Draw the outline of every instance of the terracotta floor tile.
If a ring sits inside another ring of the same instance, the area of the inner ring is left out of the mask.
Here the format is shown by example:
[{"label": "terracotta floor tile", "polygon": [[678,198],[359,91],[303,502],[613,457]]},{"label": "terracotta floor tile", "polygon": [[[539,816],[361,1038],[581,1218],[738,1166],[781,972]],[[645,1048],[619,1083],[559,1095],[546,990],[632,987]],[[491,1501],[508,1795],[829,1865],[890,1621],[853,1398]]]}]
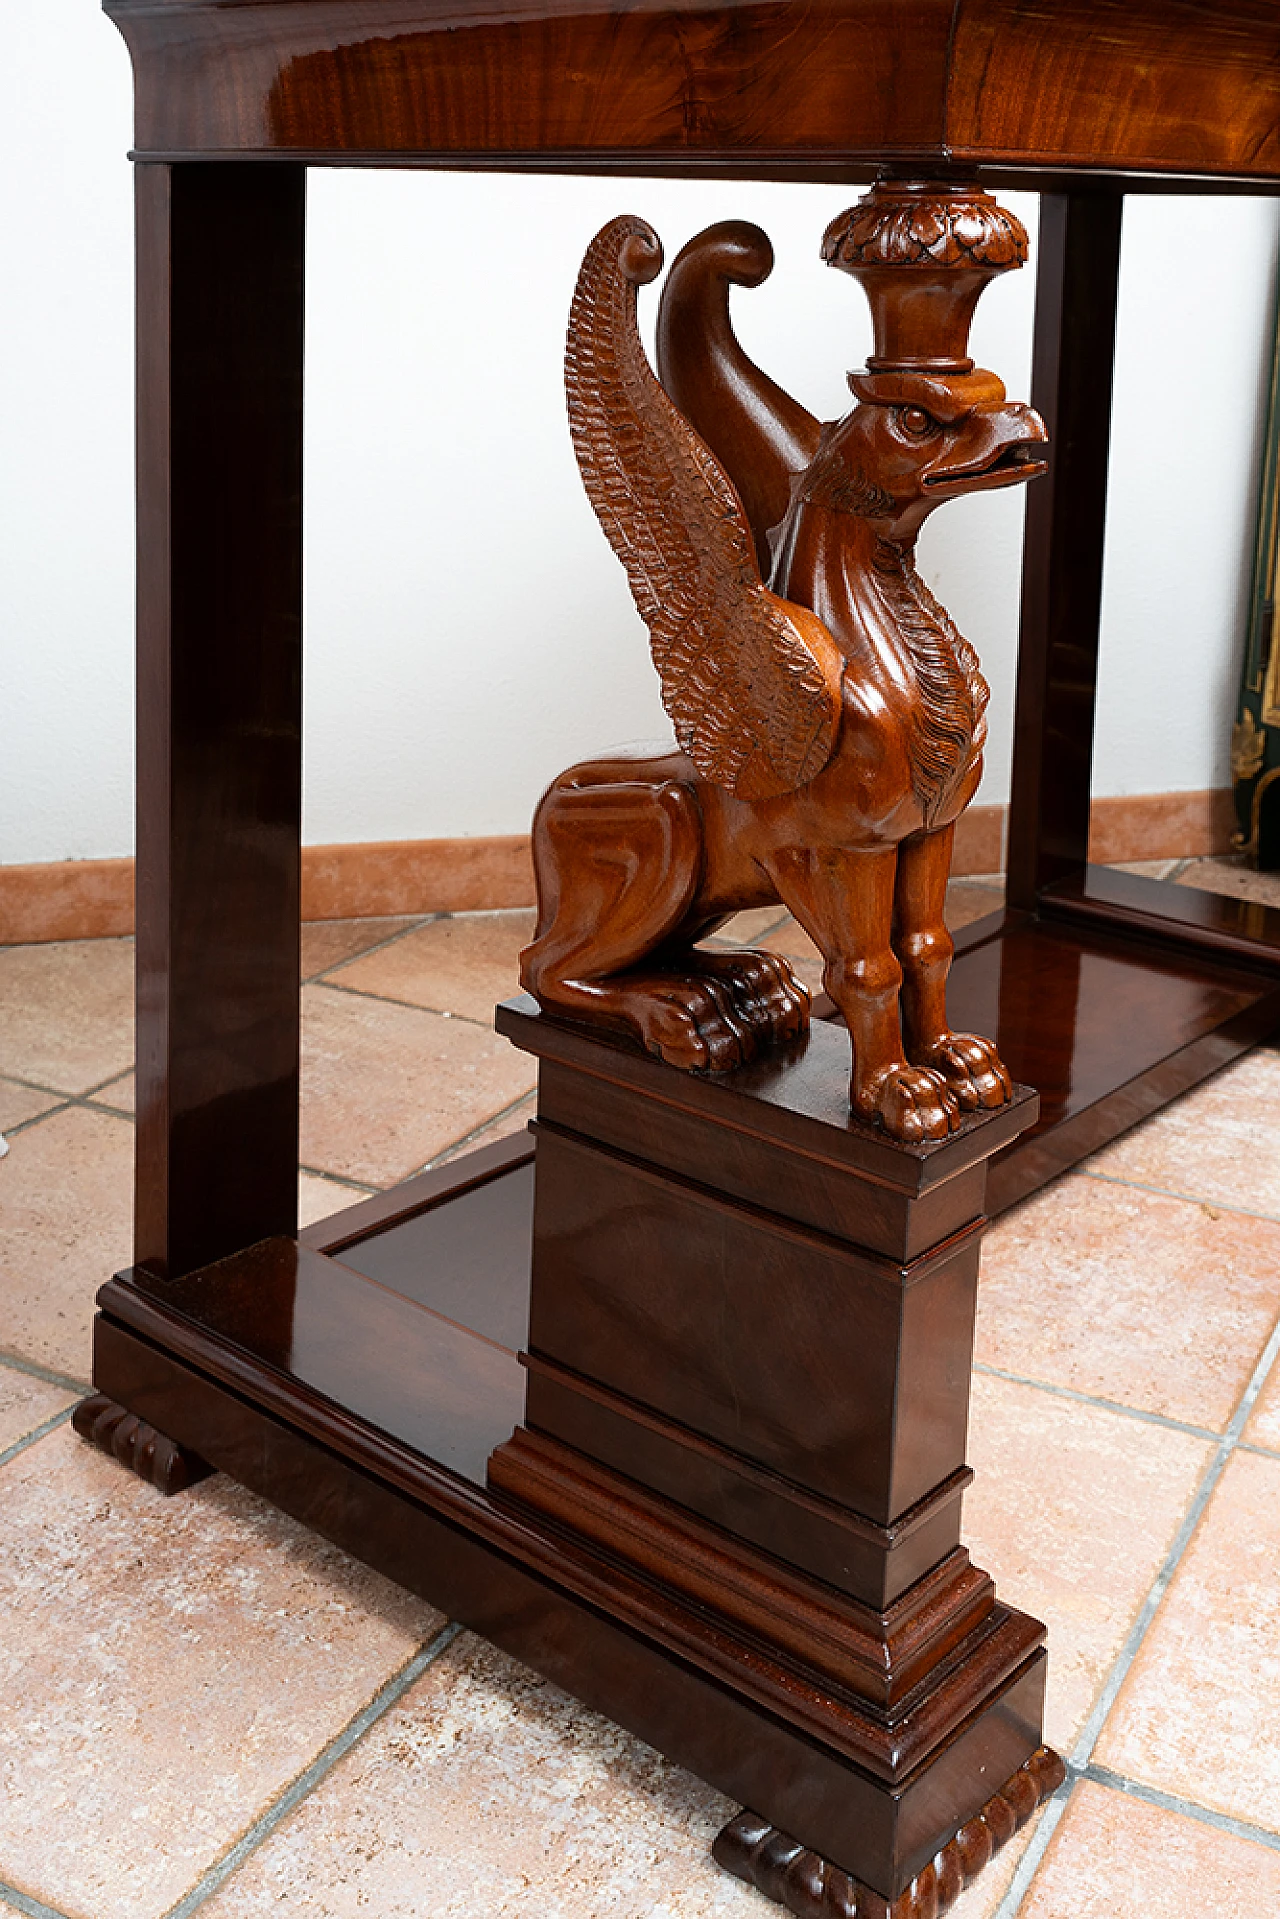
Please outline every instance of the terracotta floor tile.
[{"label": "terracotta floor tile", "polygon": [[81,1093],[131,1065],[133,1058],[133,942],[123,938],[12,947],[0,952],[0,1070],[64,1092]]},{"label": "terracotta floor tile", "polygon": [[1280,1311],[1280,1225],[1079,1175],[1069,1175],[996,1222],[983,1245],[975,1357],[988,1365],[1218,1430],[1226,1428]]},{"label": "terracotta floor tile", "polygon": [[781,953],[788,957],[821,960],[820,950],[794,918],[788,914],[775,931],[758,941],[763,948]]},{"label": "terracotta floor tile", "polygon": [[132,1115],[136,1110],[136,1075],[131,1069],[98,1089],[93,1096],[93,1103]]},{"label": "terracotta floor tile", "polygon": [[1177,1531],[1211,1454],[1209,1442],[980,1374],[974,1379],[968,1458],[977,1476],[965,1500],[963,1536],[975,1562],[993,1574],[1000,1597],[1042,1620],[1050,1630],[1046,1738],[1069,1754]]},{"label": "terracotta floor tile", "polygon": [[299,1226],[307,1226],[359,1202],[368,1195],[354,1188],[305,1172],[299,1172]]},{"label": "terracotta floor tile", "polygon": [[[304,1910],[310,1919],[422,1919],[676,1919],[746,1918],[776,1910],[713,1864],[709,1843],[737,1806],[469,1633],[462,1636],[205,1907],[209,1919],[260,1919],[283,1910]],[[1021,1834],[952,1910],[956,1919],[990,1919],[1027,1841]]]},{"label": "terracotta floor tile", "polygon": [[1263,1387],[1244,1433],[1245,1441],[1280,1453],[1280,1363],[1276,1363]]},{"label": "terracotta floor tile", "polygon": [[0,1471],[0,1666],[6,1698],[23,1703],[0,1718],[0,1872],[12,1885],[86,1919],[158,1919],[440,1624],[439,1615],[219,1476],[173,1501],[165,1499],[61,1428]]},{"label": "terracotta floor tile", "polygon": [[1121,1138],[1090,1160],[1090,1170],[1220,1205],[1280,1217],[1280,1052],[1264,1046],[1250,1053]]},{"label": "terracotta floor tile", "polygon": [[715,1833],[736,1807],[634,1739],[471,1635],[463,1635],[202,1910],[211,1919],[253,1919],[296,1907],[315,1919],[480,1919],[702,1919],[732,1914],[748,1919],[760,1909],[759,1897],[716,1868],[707,1851]]},{"label": "terracotta floor tile", "polygon": [[[54,1415],[75,1403],[78,1395],[0,1364],[0,1451],[7,1449]],[[0,1859],[0,1876],[3,1876],[3,1861]]]},{"label": "terracotta floor tile", "polygon": [[1190,862],[1177,877],[1177,884],[1241,899],[1258,901],[1266,905],[1280,907],[1280,873],[1254,871],[1241,859],[1223,857],[1198,859]]},{"label": "terracotta floor tile", "polygon": [[75,1106],[59,1111],[16,1134],[0,1167],[0,1212],[5,1222],[0,1238],[0,1347],[78,1379],[88,1379],[90,1363],[90,1326],[96,1289],[130,1258],[132,1236],[133,1127],[125,1119]]},{"label": "terracotta floor tile", "polygon": [[1099,1764],[1266,1828],[1280,1832],[1280,1510],[1280,1460],[1238,1451],[1229,1461],[1111,1713],[1095,1754]]},{"label": "terracotta floor tile", "polygon": [[953,933],[961,928],[998,910],[1004,906],[1005,892],[1003,884],[965,880],[951,883],[947,890],[945,909],[946,924]]},{"label": "terracotta floor tile", "polygon": [[779,926],[780,921],[788,917],[780,903],[771,906],[748,910],[731,917],[713,937],[715,941],[733,945],[754,945],[762,943],[763,937]]},{"label": "terracotta floor tile", "polygon": [[1077,1786],[1019,1912],[1019,1919],[1188,1919],[1192,1914],[1219,1919],[1259,1919],[1280,1909],[1280,1854],[1182,1815],[1085,1780]]},{"label": "terracotta floor tile", "polygon": [[526,1130],[536,1111],[536,1095],[532,1093],[498,1119],[468,1140],[459,1144],[440,1156],[440,1163],[446,1163]]},{"label": "terracotta floor tile", "polygon": [[301,1160],[306,1165],[375,1185],[386,1185],[413,1172],[532,1088],[535,1064],[507,1041],[469,1022],[320,985],[304,988],[303,1004]]},{"label": "terracotta floor tile", "polygon": [[60,1102],[57,1094],[47,1093],[8,1079],[0,1079],[0,1134],[50,1110]]},{"label": "terracotta floor tile", "polygon": [[438,1011],[446,1011],[491,1024],[496,1003],[520,991],[517,967],[519,953],[533,936],[535,916],[532,911],[521,910],[487,914],[464,914],[432,920],[389,946],[343,966],[333,977],[333,984]]},{"label": "terracotta floor tile", "polygon": [[308,980],[363,953],[369,948],[416,924],[415,918],[395,917],[309,922],[301,926],[301,977]]}]

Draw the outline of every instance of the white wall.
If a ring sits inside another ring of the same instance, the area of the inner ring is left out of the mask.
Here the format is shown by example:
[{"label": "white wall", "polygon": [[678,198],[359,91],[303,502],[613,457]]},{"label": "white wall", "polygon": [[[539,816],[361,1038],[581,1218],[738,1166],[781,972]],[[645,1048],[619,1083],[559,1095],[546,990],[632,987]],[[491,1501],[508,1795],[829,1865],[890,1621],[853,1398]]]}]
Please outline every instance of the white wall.
[{"label": "white wall", "polygon": [[[847,404],[844,371],[866,353],[870,332],[862,293],[816,259],[822,227],[850,196],[826,187],[316,171],[309,190],[306,838],[316,842],[522,831],[543,783],[576,755],[667,730],[627,586],[582,494],[564,423],[560,368],[565,311],[581,250],[604,219],[628,207],[654,221],[671,257],[694,230],[728,215],[757,219],[775,239],[778,267],[765,288],[735,295],[736,324],[750,352],[815,411],[830,417]],[[0,26],[0,184],[9,293],[0,366],[3,712],[0,716],[0,861],[115,855],[131,849],[131,440],[129,70],[122,42],[90,0],[42,0]],[[1260,401],[1265,375],[1279,214],[1267,200],[1131,199],[1127,211],[1095,792],[1126,793],[1226,784],[1227,741],[1248,590]],[[923,569],[981,653],[994,693],[986,800],[1006,796],[1023,496],[1005,492],[948,505],[922,538]],[[1033,273],[1024,270],[987,291],[974,330],[974,351],[1018,396],[1028,389]],[[1034,233],[1035,199],[1006,195]],[[41,91],[48,71],[61,74],[56,103]]]}]

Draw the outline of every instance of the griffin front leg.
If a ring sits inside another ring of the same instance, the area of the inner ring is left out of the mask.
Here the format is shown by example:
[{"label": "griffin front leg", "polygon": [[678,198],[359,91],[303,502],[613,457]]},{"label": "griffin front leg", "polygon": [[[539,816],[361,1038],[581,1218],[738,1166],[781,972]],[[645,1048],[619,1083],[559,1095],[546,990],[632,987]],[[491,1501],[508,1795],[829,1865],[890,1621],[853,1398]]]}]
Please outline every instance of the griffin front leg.
[{"label": "griffin front leg", "polygon": [[959,1123],[959,1106],[943,1075],[924,1063],[909,1063],[904,1052],[898,1000],[904,974],[889,940],[893,906],[896,847],[876,851],[856,852],[840,849],[797,850],[778,857],[771,873],[781,897],[824,954],[824,986],[845,1019],[854,1046],[850,1101],[859,1117],[880,1123],[892,1137],[909,1142],[946,1137]]},{"label": "griffin front leg", "polygon": [[899,849],[893,908],[893,947],[902,970],[901,1025],[908,1058],[941,1074],[966,1112],[1001,1106],[1011,1098],[1011,1079],[992,1041],[977,1035],[952,1032],[946,1017],[946,983],[954,948],[944,917],[946,887],[950,872],[955,825],[903,842]]}]

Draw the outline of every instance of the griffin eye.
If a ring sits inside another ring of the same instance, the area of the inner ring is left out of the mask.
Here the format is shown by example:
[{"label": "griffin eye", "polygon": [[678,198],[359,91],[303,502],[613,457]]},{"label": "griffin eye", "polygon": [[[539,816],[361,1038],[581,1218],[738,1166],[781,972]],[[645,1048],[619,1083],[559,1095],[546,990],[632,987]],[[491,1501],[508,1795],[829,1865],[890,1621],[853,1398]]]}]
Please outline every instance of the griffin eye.
[{"label": "griffin eye", "polygon": [[938,422],[924,409],[914,406],[900,408],[898,414],[898,423],[904,433],[910,438],[920,440],[928,437],[938,430]]}]

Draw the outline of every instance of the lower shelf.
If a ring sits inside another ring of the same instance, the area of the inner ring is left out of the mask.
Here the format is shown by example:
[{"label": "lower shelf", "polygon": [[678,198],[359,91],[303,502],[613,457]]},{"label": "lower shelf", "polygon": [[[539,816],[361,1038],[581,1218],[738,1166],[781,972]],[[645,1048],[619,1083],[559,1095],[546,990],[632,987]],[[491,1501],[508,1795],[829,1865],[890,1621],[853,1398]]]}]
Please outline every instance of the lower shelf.
[{"label": "lower shelf", "polygon": [[[1165,1105],[1280,1028],[1280,914],[1253,906],[1252,943],[1243,937],[1249,906],[1136,877],[1090,871],[1086,883],[1059,899],[1045,901],[1045,917],[999,913],[962,931],[948,985],[948,1010],[953,1026],[993,1036],[1015,1082],[1034,1086],[1041,1096],[1040,1121],[989,1163],[987,1211],[995,1216]],[[1225,919],[1227,907],[1237,908],[1230,933],[1211,918]]]},{"label": "lower shelf", "polygon": [[977,1816],[995,1780],[1011,1779],[1038,1748],[1044,1684],[1043,1628],[998,1603],[971,1657],[944,1675],[932,1695],[958,1728],[927,1760],[902,1759],[912,1735],[871,1716],[855,1697],[814,1685],[761,1646],[746,1657],[706,1612],[486,1487],[485,1463],[522,1418],[524,1374],[514,1348],[523,1339],[529,1282],[531,1144],[515,1139],[321,1223],[298,1241],[275,1238],[173,1282],[129,1271],[102,1288],[94,1340],[97,1391],[194,1457],[221,1470],[531,1665],[809,1847],[893,1901],[934,1858],[940,1835]]}]

